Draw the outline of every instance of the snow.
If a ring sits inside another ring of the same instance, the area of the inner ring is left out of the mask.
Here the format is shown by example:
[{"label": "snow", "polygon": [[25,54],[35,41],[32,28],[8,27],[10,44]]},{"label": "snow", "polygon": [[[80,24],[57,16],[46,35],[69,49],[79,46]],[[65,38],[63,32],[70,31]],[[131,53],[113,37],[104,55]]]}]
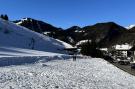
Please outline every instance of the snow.
[{"label": "snow", "polygon": [[74,47],[69,44],[65,42],[58,39],[55,39],[58,41],[62,43],[65,47],[66,48],[72,48]]},{"label": "snow", "polygon": [[0,47],[0,66],[4,66],[17,65],[28,63],[33,63],[41,59],[46,59],[44,60],[48,61],[56,59],[67,59],[71,57],[69,55],[56,53],[48,52],[34,50],[26,49],[19,48],[7,47],[9,48],[5,47]]},{"label": "snow", "polygon": [[18,22],[15,24],[19,25],[22,24],[22,21]]},{"label": "snow", "polygon": [[63,53],[65,53],[57,49],[64,49],[65,45],[64,46],[61,42],[47,36],[45,36],[41,34],[34,32],[24,27],[20,26],[17,25],[11,22],[0,19],[0,46],[6,46],[21,48],[28,49],[32,49],[36,50],[50,52]]},{"label": "snow", "polygon": [[131,49],[132,46],[128,44],[124,44],[120,45],[116,45],[114,46],[116,50],[127,50]]},{"label": "snow", "polygon": [[[15,24],[20,25],[23,23],[23,22],[28,20],[30,18],[24,18],[22,19],[18,22]],[[31,18],[30,21],[32,21]]]},{"label": "snow", "polygon": [[54,53],[41,51],[26,49],[18,48],[10,47],[6,47],[2,46],[4,47],[0,47],[0,58],[3,57],[19,57],[30,56],[34,57],[32,56],[50,56],[53,55],[51,56],[60,55],[59,53]]},{"label": "snow", "polygon": [[135,27],[135,24],[134,24],[132,25],[131,25],[125,28],[130,29],[134,27]]},{"label": "snow", "polygon": [[34,64],[28,65],[20,65],[16,66],[0,67],[0,89],[58,89],[56,88],[61,89],[135,89],[135,83],[134,85],[135,79],[135,77],[115,67],[102,59],[95,58],[85,59],[78,59],[77,61],[67,60],[56,60],[45,62],[44,61],[43,57],[40,61]]},{"label": "snow", "polygon": [[91,42],[91,40],[82,40],[78,42],[77,41],[76,45],[80,45],[84,43],[87,43],[88,41]]},{"label": "snow", "polygon": [[68,36],[67,39],[68,37],[69,42],[74,43],[74,39],[72,37]]},{"label": "snow", "polygon": [[[99,58],[94,58],[81,56],[77,56],[77,61],[72,61],[71,56],[64,54],[60,54],[65,52],[60,51],[60,49],[67,48],[72,48],[72,46],[62,41],[51,38],[32,31],[26,28],[19,26],[16,25],[10,22],[0,19],[0,73],[0,89],[135,89],[135,77],[121,70],[104,60]],[[83,40],[78,43],[81,44],[84,42],[86,42],[89,40]],[[127,48],[127,45],[122,47]]]},{"label": "snow", "polygon": [[30,18],[22,18],[24,19],[20,19],[23,21],[26,21]]},{"label": "snow", "polygon": [[43,32],[44,35],[47,35],[51,33],[52,32]]},{"label": "snow", "polygon": [[108,51],[108,48],[100,48],[101,51]]},{"label": "snow", "polygon": [[85,30],[76,30],[74,31],[80,33],[85,32]]}]

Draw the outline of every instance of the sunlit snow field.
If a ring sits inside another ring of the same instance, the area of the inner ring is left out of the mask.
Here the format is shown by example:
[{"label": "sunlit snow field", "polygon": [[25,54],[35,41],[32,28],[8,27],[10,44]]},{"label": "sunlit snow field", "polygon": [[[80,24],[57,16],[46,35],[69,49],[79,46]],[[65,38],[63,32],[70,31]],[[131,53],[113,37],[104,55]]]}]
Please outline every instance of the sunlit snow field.
[{"label": "sunlit snow field", "polygon": [[26,28],[4,20],[0,19],[0,73],[0,89],[135,89],[135,77],[115,67],[102,59],[94,58],[88,58],[80,56],[77,59],[77,61],[73,61],[71,57],[72,56],[67,55],[67,52],[62,49],[68,48],[72,48],[72,46],[66,43],[40,34],[32,31]]},{"label": "sunlit snow field", "polygon": [[48,62],[44,61],[44,59],[41,60],[36,63],[32,64],[21,65],[15,66],[10,66],[0,67],[0,89],[135,89],[135,77],[117,68],[105,61],[101,59],[95,58],[91,58],[87,59],[79,59],[76,61],[72,61],[72,59],[66,60],[53,60]]}]

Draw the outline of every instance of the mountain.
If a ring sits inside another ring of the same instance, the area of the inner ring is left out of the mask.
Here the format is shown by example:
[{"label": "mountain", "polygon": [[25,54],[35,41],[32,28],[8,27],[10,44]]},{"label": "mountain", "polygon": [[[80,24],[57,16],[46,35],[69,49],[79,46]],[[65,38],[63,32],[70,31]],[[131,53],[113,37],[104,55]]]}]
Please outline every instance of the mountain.
[{"label": "mountain", "polygon": [[132,45],[135,45],[135,38],[134,40],[135,36],[135,27],[131,27],[133,28],[128,29],[128,31],[122,35],[119,39],[123,39],[121,41],[129,43]]},{"label": "mountain", "polygon": [[62,35],[63,36],[65,35],[61,33],[63,33],[63,29],[62,28],[58,28],[54,26],[49,24],[42,21],[37,20],[30,18],[22,18],[24,19],[13,21],[18,25],[20,25],[30,29],[33,31],[46,35],[57,39],[62,39]]},{"label": "mountain", "polygon": [[57,39],[61,40],[70,44],[75,45],[79,42],[86,40],[93,40],[97,42],[100,46],[101,47],[108,47],[117,44],[129,43],[133,43],[134,42],[135,32],[133,25],[132,28],[128,29],[117,24],[113,22],[109,22],[99,23],[96,24],[83,27],[75,26],[69,27],[71,28],[65,29],[59,28],[49,24],[42,21],[37,20],[30,18],[23,18],[23,19],[15,21],[14,22],[19,25],[23,26],[37,32],[54,38]]},{"label": "mountain", "polygon": [[49,24],[42,21],[37,20],[30,18],[22,18],[24,19],[14,21],[12,21],[18,25],[20,25],[30,29],[33,31],[43,34],[47,36],[52,37],[56,39],[63,40],[61,41],[67,42],[72,44],[72,43],[71,39],[73,38],[70,38],[68,33],[65,31],[63,30],[65,29],[55,27],[55,26]]},{"label": "mountain", "polygon": [[63,43],[64,43],[64,42],[56,40],[50,37],[46,36],[43,35],[36,32],[30,30],[24,27],[20,26],[8,21],[6,21],[2,19],[0,19],[0,46],[13,47],[21,48],[30,49],[42,51],[51,52],[61,53],[63,52],[58,49],[62,49],[66,47]]},{"label": "mountain", "polygon": [[16,24],[24,26],[32,30],[40,33],[45,32],[49,32],[56,31],[60,28],[57,28],[47,23],[40,21],[30,18],[22,18],[24,19],[14,21]]},{"label": "mountain", "polygon": [[73,38],[75,42],[79,42],[85,40],[93,40],[100,44],[100,46],[105,46],[114,45],[112,44],[116,42],[116,38],[117,40],[123,33],[127,33],[125,32],[128,30],[123,27],[113,22],[108,22],[104,23],[98,23],[94,25],[90,26],[86,26],[82,28],[76,27],[78,29],[75,29],[75,27],[70,27],[72,28],[67,29],[67,33],[68,31],[71,37],[72,38]]},{"label": "mountain", "polygon": [[128,30],[123,27],[113,22],[108,22],[104,23],[98,23],[92,26],[89,26],[82,28],[87,31],[84,33],[86,34],[85,37],[89,38],[93,40],[94,40],[100,44],[100,46],[108,46],[113,45],[117,43],[117,39],[122,35],[127,32],[127,31]]}]

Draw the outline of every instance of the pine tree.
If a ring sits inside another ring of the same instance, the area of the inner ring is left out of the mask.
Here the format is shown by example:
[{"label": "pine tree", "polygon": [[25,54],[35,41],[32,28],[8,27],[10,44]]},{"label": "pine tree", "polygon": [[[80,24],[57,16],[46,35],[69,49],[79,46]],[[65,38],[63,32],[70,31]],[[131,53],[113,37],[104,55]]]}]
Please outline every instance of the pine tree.
[{"label": "pine tree", "polygon": [[90,55],[91,54],[90,51],[92,51],[91,48],[91,44],[88,40],[88,42],[83,44],[81,47],[81,53],[84,55]]},{"label": "pine tree", "polygon": [[1,18],[5,20],[9,20],[8,16],[7,15],[3,15],[3,13],[0,17]]},{"label": "pine tree", "polygon": [[81,53],[84,55],[95,57],[102,57],[102,52],[101,51],[97,49],[97,43],[95,41],[89,42],[88,40],[88,42],[82,45],[81,49]]},{"label": "pine tree", "polygon": [[5,20],[9,20],[8,16],[6,14],[4,17]]},{"label": "pine tree", "polygon": [[4,17],[3,13],[0,17],[1,18],[3,19]]}]

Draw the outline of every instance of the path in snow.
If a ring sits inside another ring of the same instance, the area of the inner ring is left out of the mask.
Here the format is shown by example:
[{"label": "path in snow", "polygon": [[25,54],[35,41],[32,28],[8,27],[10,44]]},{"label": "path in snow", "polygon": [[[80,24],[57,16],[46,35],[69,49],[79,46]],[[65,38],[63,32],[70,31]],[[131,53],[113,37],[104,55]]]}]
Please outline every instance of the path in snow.
[{"label": "path in snow", "polygon": [[16,66],[4,67],[0,67],[0,89],[135,89],[135,77],[117,68],[105,61],[101,59],[97,59],[91,58],[93,59],[80,59],[74,62],[71,60],[55,60],[47,62],[42,61],[38,63],[29,65]]}]

